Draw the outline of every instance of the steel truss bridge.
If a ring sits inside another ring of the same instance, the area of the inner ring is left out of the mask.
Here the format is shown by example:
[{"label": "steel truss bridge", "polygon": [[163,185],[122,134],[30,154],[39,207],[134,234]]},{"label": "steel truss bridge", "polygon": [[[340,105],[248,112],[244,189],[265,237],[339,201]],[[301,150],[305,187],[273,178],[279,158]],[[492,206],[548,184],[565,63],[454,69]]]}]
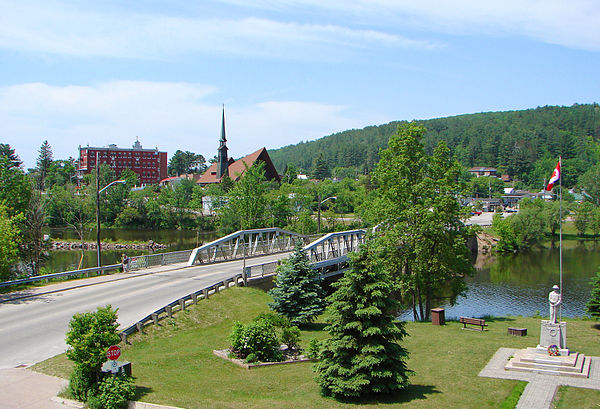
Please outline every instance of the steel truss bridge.
[{"label": "steel truss bridge", "polygon": [[300,240],[304,245],[308,240],[308,236],[285,230],[278,228],[265,228],[261,229],[241,230],[196,248],[192,250],[186,266],[192,266],[196,264],[211,263],[222,261],[228,261],[284,252],[290,251],[294,249],[296,241]]}]

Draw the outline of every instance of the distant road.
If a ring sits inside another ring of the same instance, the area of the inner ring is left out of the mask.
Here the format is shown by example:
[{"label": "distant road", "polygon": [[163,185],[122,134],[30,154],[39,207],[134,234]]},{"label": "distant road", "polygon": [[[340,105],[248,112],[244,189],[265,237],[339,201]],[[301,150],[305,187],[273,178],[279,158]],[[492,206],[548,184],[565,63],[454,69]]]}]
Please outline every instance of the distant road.
[{"label": "distant road", "polygon": [[[72,315],[77,312],[94,311],[97,307],[109,304],[118,309],[119,322],[122,328],[128,327],[148,314],[181,297],[242,272],[243,260],[236,261],[184,268],[184,264],[164,266],[122,274],[103,276],[66,283],[55,284],[21,292],[33,296],[28,298],[0,303],[0,369],[15,367],[19,365],[31,365],[66,351],[65,335]],[[247,266],[270,262],[287,257],[287,253],[247,259]],[[71,287],[92,284],[91,285],[64,290],[65,286]],[[8,299],[7,294],[0,296],[0,301]],[[120,278],[125,278],[117,281],[105,281]]]}]

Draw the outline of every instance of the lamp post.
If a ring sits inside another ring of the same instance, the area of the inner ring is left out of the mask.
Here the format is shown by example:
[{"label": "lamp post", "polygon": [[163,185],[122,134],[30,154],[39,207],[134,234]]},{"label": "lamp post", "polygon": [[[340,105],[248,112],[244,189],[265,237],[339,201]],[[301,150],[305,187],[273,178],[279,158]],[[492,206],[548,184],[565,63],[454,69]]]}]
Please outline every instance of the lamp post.
[{"label": "lamp post", "polygon": [[318,198],[319,202],[318,207],[318,232],[320,235],[321,227],[321,205],[325,202],[330,199],[337,199],[337,197],[335,196],[329,197],[321,201],[320,200],[320,195]]},{"label": "lamp post", "polygon": [[126,180],[116,180],[110,183],[101,189],[98,189],[99,185],[99,170],[98,155],[96,155],[96,185],[97,189],[96,202],[96,212],[97,234],[97,267],[101,267],[101,245],[100,222],[100,193],[102,192],[111,186],[118,183],[126,183]]}]

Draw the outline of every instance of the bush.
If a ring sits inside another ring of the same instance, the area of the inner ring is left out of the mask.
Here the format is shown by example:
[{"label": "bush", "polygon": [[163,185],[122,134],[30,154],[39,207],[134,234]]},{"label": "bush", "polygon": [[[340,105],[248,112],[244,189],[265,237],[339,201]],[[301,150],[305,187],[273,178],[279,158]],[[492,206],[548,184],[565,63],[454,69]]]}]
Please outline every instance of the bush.
[{"label": "bush", "polygon": [[290,327],[286,327],[282,329],[281,336],[281,342],[286,345],[287,345],[288,349],[297,349],[299,344],[300,336],[300,329],[295,326]]},{"label": "bush", "polygon": [[232,345],[232,351],[237,357],[242,359],[247,358],[250,354],[254,354],[259,361],[267,362],[282,361],[282,355],[279,349],[279,343],[273,325],[264,320],[261,320],[244,325],[238,322],[235,323],[230,338]]},{"label": "bush", "polygon": [[96,378],[96,374],[93,372],[87,371],[80,366],[76,365],[73,370],[70,377],[69,387],[69,391],[72,397],[80,401],[85,402],[87,399],[90,391],[94,389]]},{"label": "bush", "polygon": [[266,313],[262,313],[257,316],[254,320],[255,322],[260,321],[265,321],[269,323],[274,327],[285,328],[290,326],[289,320],[285,317],[276,313],[270,312]]},{"label": "bush", "polygon": [[75,363],[75,367],[71,376],[69,388],[73,397],[79,400],[84,401],[96,391],[97,385],[102,364],[106,359],[106,352],[108,347],[119,342],[120,338],[117,332],[117,312],[108,304],[105,308],[98,308],[95,313],[88,312],[74,315],[69,324],[69,330],[66,336],[66,343],[70,346],[66,353],[67,357]]},{"label": "bush", "polygon": [[99,384],[97,393],[91,395],[87,402],[90,409],[123,409],[127,407],[128,400],[132,399],[135,395],[135,386],[131,377],[121,373],[117,374],[117,375],[105,377]]},{"label": "bush", "polygon": [[320,352],[321,348],[321,344],[319,340],[315,338],[312,338],[310,342],[306,354],[308,358],[313,359],[318,359],[319,357]]}]

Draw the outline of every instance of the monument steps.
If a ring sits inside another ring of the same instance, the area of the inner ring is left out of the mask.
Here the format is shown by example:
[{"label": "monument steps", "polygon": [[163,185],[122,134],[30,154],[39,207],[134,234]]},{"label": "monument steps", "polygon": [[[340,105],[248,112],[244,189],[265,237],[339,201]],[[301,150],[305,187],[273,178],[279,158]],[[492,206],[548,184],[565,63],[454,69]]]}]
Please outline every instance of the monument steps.
[{"label": "monument steps", "polygon": [[517,351],[505,366],[505,370],[540,373],[545,374],[587,378],[589,374],[591,361],[582,354],[574,352],[566,356],[560,356],[552,357],[539,352],[536,348],[528,348],[528,349]]}]

